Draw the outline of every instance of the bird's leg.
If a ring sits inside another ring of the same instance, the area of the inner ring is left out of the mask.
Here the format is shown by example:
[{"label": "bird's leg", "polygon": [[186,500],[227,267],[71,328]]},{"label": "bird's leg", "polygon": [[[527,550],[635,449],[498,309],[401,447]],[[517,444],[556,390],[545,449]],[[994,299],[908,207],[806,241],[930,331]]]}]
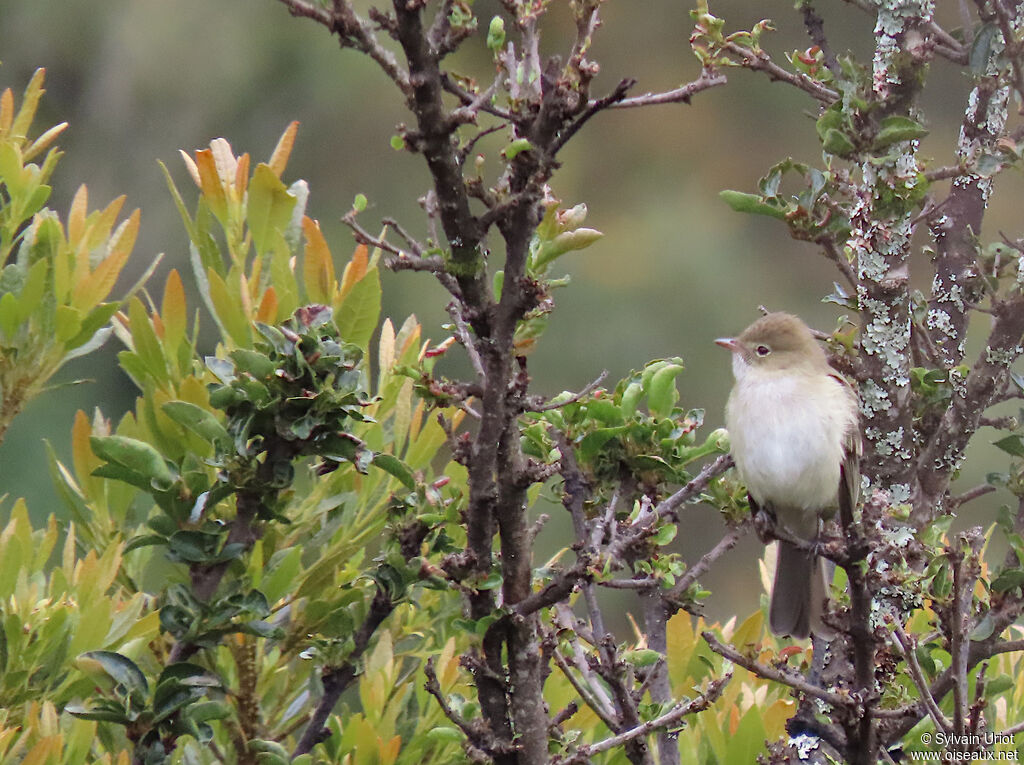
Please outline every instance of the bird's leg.
[{"label": "bird's leg", "polygon": [[756,533],[761,542],[766,545],[778,539],[775,532],[777,520],[774,509],[770,503],[765,503],[763,507],[748,492],[748,500],[753,519],[753,525]]}]

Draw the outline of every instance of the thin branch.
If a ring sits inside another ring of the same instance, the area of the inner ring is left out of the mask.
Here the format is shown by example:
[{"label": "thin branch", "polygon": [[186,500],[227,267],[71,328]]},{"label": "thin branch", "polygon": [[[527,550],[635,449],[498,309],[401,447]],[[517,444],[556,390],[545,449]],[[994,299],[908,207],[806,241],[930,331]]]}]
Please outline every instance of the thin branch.
[{"label": "thin branch", "polygon": [[412,91],[409,74],[398,62],[392,52],[380,45],[369,23],[358,16],[348,0],[334,0],[330,9],[308,0],[279,0],[289,9],[293,16],[313,19],[337,35],[342,46],[356,49],[368,55],[399,88],[407,98],[411,97]]},{"label": "thin branch", "polygon": [[746,535],[752,525],[749,517],[740,525],[730,530],[711,550],[706,553],[691,567],[685,573],[664,596],[673,600],[680,598],[710,567],[716,561],[723,555],[734,547],[742,537]]},{"label": "thin branch", "polygon": [[[409,270],[414,271],[424,271],[433,273],[440,283],[455,297],[459,298],[461,293],[458,283],[448,272],[443,259],[438,256],[423,256],[406,251],[383,238],[372,235],[357,222],[355,211],[350,211],[342,217],[342,222],[350,228],[356,241],[362,244],[376,248],[387,254],[384,258],[384,265],[389,269],[395,271]],[[400,233],[406,239],[406,234]]]},{"label": "thin branch", "polygon": [[486,386],[487,376],[485,368],[472,336],[471,331],[463,316],[461,304],[457,301],[451,301],[446,307],[455,327],[455,335],[459,342],[465,348],[471,364],[477,376],[478,382],[482,388]]},{"label": "thin branch", "polygon": [[353,636],[353,647],[348,657],[342,665],[335,667],[325,667],[322,678],[324,694],[317,704],[313,714],[292,756],[294,758],[311,751],[316,744],[323,739],[327,719],[344,691],[357,677],[360,660],[376,630],[394,609],[395,605],[383,590],[378,589],[372,601],[367,615],[363,623]]},{"label": "thin branch", "polygon": [[839,97],[839,93],[808,76],[801,73],[793,73],[781,67],[773,61],[767,53],[751,49],[734,42],[725,42],[724,49],[739,58],[739,64],[748,69],[765,72],[771,80],[781,81],[791,85],[807,93],[824,105],[832,105]]},{"label": "thin branch", "polygon": [[855,270],[841,250],[837,246],[833,236],[828,235],[819,238],[814,242],[823,248],[824,254],[838,269],[846,280],[851,286],[856,287],[858,282]]},{"label": "thin branch", "polygon": [[423,670],[426,677],[424,689],[436,699],[444,715],[463,732],[466,737],[470,752],[474,749],[485,755],[499,753],[514,753],[514,748],[483,731],[471,721],[467,721],[449,705],[447,696],[443,692],[441,688],[433,666],[433,657],[429,657]]},{"label": "thin branch", "polygon": [[636,79],[622,79],[610,94],[602,98],[589,102],[583,112],[561,131],[558,137],[552,144],[549,151],[550,156],[554,157],[561,148],[581,129],[586,122],[598,113],[623,100],[629,89],[635,85]]},{"label": "thin branch", "polygon": [[948,500],[947,505],[950,511],[954,511],[964,504],[980,497],[996,491],[996,487],[990,484],[982,484],[972,488],[959,495],[952,497]]},{"label": "thin branch", "polygon": [[971,173],[963,167],[958,165],[956,166],[946,166],[929,170],[924,173],[927,180],[932,182],[961,177]]},{"label": "thin branch", "polygon": [[1006,641],[995,645],[989,653],[990,657],[998,654],[1019,651],[1024,651],[1024,640],[1016,640],[1012,641]]},{"label": "thin branch", "polygon": [[566,398],[562,398],[556,397],[546,402],[541,400],[530,403],[528,411],[535,412],[540,412],[547,411],[559,408],[568,404],[575,403],[590,395],[606,378],[608,374],[608,370],[603,370],[598,377],[593,380],[582,389]]},{"label": "thin branch", "polygon": [[462,103],[463,107],[471,107],[500,118],[508,123],[514,119],[512,113],[507,110],[494,106],[489,99],[482,101],[478,101],[479,95],[468,91],[452,79],[448,73],[441,73],[441,83],[444,90],[453,95]]},{"label": "thin branch", "polygon": [[690,481],[680,489],[662,501],[656,506],[655,511],[660,518],[674,512],[684,504],[700,496],[713,479],[721,475],[734,465],[731,455],[726,454],[720,456],[706,466]]},{"label": "thin branch", "polygon": [[584,758],[613,749],[633,740],[646,735],[655,730],[673,725],[687,715],[705,710],[720,696],[726,685],[731,679],[731,673],[708,683],[707,689],[694,699],[679,702],[666,713],[631,729],[591,745],[581,745],[576,753],[565,759],[557,759],[553,762],[567,765],[580,762]]},{"label": "thin branch", "polygon": [[952,731],[952,723],[945,717],[932,693],[916,655],[916,648],[913,641],[897,621],[891,620],[891,624],[894,628],[895,641],[894,646],[898,648],[903,657],[906,661],[913,681],[918,690],[922,702],[938,728],[943,731],[948,732]]},{"label": "thin branch", "polygon": [[776,681],[807,695],[821,700],[834,707],[841,708],[852,708],[857,704],[852,697],[827,690],[811,683],[802,675],[768,666],[749,658],[731,646],[722,643],[710,631],[703,631],[702,636],[714,652],[735,663],[763,679]]},{"label": "thin branch", "polygon": [[[557,666],[583,700],[601,719],[609,728],[614,728],[616,722],[610,699],[605,698],[603,702],[572,673],[571,668],[567,661],[557,650],[553,655]],[[578,666],[574,665],[579,670]]]},{"label": "thin branch", "polygon": [[386,217],[381,220],[383,225],[395,231],[409,246],[414,256],[422,257],[425,251],[425,247],[407,232],[398,221],[390,217]]},{"label": "thin branch", "polygon": [[814,43],[822,52],[825,64],[835,79],[839,80],[842,76],[835,54],[830,45],[824,31],[824,22],[809,1],[801,4],[801,11],[805,28],[809,36]]},{"label": "thin branch", "polygon": [[694,95],[710,88],[726,84],[727,80],[726,76],[722,73],[705,69],[697,79],[681,87],[668,91],[658,93],[650,92],[641,95],[623,99],[609,105],[608,108],[612,109],[633,108],[676,103],[690,104]]}]

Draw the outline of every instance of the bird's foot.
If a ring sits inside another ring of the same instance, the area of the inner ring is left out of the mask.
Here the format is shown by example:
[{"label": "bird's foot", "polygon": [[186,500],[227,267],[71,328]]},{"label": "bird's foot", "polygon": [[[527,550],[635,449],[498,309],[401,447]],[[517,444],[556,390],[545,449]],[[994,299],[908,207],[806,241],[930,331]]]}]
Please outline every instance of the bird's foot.
[{"label": "bird's foot", "polygon": [[776,532],[776,517],[773,508],[767,503],[763,506],[758,503],[753,497],[748,497],[749,503],[752,513],[752,518],[754,529],[760,541],[764,544],[769,544],[777,539]]}]

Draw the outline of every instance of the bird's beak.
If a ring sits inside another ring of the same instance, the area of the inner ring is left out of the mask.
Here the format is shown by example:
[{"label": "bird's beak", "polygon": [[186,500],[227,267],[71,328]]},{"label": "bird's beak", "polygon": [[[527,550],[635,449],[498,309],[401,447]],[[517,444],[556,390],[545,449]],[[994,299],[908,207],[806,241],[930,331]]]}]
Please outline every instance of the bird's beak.
[{"label": "bird's beak", "polygon": [[741,346],[736,338],[720,338],[713,341],[718,345],[735,353],[741,351]]}]

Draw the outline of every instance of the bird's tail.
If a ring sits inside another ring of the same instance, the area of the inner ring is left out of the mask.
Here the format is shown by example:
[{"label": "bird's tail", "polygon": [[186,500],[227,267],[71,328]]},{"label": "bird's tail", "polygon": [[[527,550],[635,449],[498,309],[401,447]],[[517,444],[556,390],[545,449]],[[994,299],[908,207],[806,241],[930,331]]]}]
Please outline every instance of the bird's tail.
[{"label": "bird's tail", "polygon": [[769,619],[772,632],[781,636],[788,635],[798,639],[807,638],[812,631],[823,637],[830,638],[834,632],[821,622],[828,598],[828,585],[824,562],[811,552],[803,550],[785,541],[779,541],[774,583],[771,596]]}]

